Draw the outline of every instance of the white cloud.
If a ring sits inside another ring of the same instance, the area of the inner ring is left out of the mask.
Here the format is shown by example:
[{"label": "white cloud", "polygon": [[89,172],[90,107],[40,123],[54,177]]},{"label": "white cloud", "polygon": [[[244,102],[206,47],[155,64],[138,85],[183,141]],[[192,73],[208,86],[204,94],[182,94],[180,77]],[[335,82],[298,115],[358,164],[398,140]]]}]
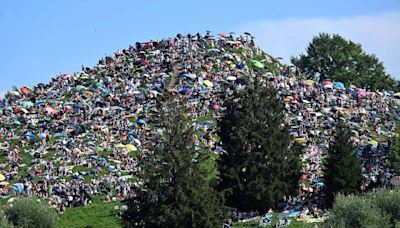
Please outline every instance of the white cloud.
[{"label": "white cloud", "polygon": [[337,33],[346,38],[361,44],[364,50],[370,54],[374,54],[384,63],[387,72],[400,79],[400,12],[392,12],[377,15],[365,16],[358,16],[334,19],[326,18],[289,19],[277,20],[270,20],[260,21],[239,25],[235,30],[239,32],[243,32],[247,31],[253,34],[261,48],[270,54],[275,57],[282,57],[287,64],[290,60],[290,56],[297,56],[305,50],[312,38],[314,36],[321,32],[333,33]]}]

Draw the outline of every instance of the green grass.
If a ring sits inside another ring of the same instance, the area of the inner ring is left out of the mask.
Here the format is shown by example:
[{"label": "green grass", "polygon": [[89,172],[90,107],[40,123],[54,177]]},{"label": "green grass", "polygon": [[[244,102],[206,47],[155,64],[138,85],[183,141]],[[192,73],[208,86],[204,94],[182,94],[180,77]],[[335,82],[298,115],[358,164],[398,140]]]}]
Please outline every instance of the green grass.
[{"label": "green grass", "polygon": [[113,207],[121,205],[121,202],[103,203],[100,197],[98,197],[93,199],[93,203],[87,206],[81,207],[67,208],[64,214],[59,216],[58,227],[63,228],[76,228],[93,227],[97,228],[106,227],[104,228],[122,227],[122,219],[116,217],[116,212]]}]

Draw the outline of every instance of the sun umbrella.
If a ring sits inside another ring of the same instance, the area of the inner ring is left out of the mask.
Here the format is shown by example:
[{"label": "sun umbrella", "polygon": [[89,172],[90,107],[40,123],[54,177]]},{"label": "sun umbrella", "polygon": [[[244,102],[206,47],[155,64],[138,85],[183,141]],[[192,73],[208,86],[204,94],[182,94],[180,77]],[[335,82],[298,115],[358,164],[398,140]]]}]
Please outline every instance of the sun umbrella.
[{"label": "sun umbrella", "polygon": [[115,147],[118,148],[125,148],[125,145],[120,143],[118,144],[116,144]]},{"label": "sun umbrella", "polygon": [[296,138],[294,141],[297,143],[304,143],[305,141],[305,139],[303,138]]},{"label": "sun umbrella", "polygon": [[23,190],[23,184],[21,183],[15,183],[17,184],[13,184],[15,190],[19,192],[20,194]]},{"label": "sun umbrella", "polygon": [[20,113],[21,112],[28,113],[28,112],[25,108],[21,108],[17,107],[14,111],[14,113]]},{"label": "sun umbrella", "polygon": [[226,34],[222,33],[217,34],[221,37],[226,38]]},{"label": "sun umbrella", "polygon": [[358,95],[362,96],[366,96],[366,94],[364,90],[360,89],[358,89],[357,92]]},{"label": "sun umbrella", "polygon": [[213,86],[213,83],[212,82],[208,80],[205,80],[203,81],[204,85],[205,85],[210,88],[214,87]]},{"label": "sun umbrella", "polygon": [[0,181],[2,181],[6,179],[4,175],[0,174]]},{"label": "sun umbrella", "polygon": [[318,186],[323,187],[324,185],[324,183],[322,182],[317,182],[309,186],[313,187]]},{"label": "sun umbrella", "polygon": [[371,111],[370,114],[373,118],[374,117],[378,116],[378,115],[375,111]]},{"label": "sun umbrella", "polygon": [[67,136],[67,133],[65,132],[58,132],[53,135],[56,137],[63,137]]},{"label": "sun umbrella", "polygon": [[24,87],[20,89],[21,93],[25,95],[29,94],[29,90],[30,92],[29,88],[25,87]]},{"label": "sun umbrella", "polygon": [[101,152],[105,150],[101,147],[95,147],[92,149],[96,152]]},{"label": "sun umbrella", "polygon": [[334,82],[334,83],[333,87],[337,89],[341,89],[345,88],[344,83],[340,82]]},{"label": "sun umbrella", "polygon": [[369,143],[369,144],[374,145],[378,145],[378,142],[375,140],[371,140]]},{"label": "sun umbrella", "polygon": [[9,182],[5,181],[1,181],[0,184],[2,186],[8,186],[9,184]]},{"label": "sun umbrella", "polygon": [[188,88],[183,87],[185,88],[181,88],[177,91],[181,94],[186,94],[190,92],[190,89]]},{"label": "sun umbrella", "polygon": [[146,123],[144,119],[139,119],[138,122],[140,124],[145,124]]},{"label": "sun umbrella", "polygon": [[28,101],[24,101],[23,103],[22,101],[22,106],[27,107],[35,105],[31,102],[29,101]]},{"label": "sun umbrella", "polygon": [[45,110],[47,113],[48,114],[53,114],[57,112],[54,108],[50,107],[46,107]]},{"label": "sun umbrella", "polygon": [[358,112],[361,114],[367,114],[367,111],[364,109],[362,109]]},{"label": "sun umbrella", "polygon": [[263,64],[259,61],[253,61],[254,66],[258,68],[264,68],[264,64]]},{"label": "sun umbrella", "polygon": [[396,97],[400,97],[400,92],[398,92],[393,95]]},{"label": "sun umbrella", "polygon": [[35,105],[40,105],[45,103],[45,101],[43,100],[39,100],[35,102]]},{"label": "sun umbrella", "polygon": [[134,139],[134,141],[133,139],[134,143],[138,145],[139,147],[141,145],[141,141],[138,139]]},{"label": "sun umbrella", "polygon": [[305,83],[307,85],[312,85],[316,82],[313,80],[306,80]]},{"label": "sun umbrella", "polygon": [[195,74],[191,74],[185,73],[186,74],[182,74],[183,77],[191,79],[195,79],[196,77],[196,75]]},{"label": "sun umbrella", "polygon": [[10,91],[9,93],[16,96],[20,96],[20,93],[17,91]]},{"label": "sun umbrella", "polygon": [[131,144],[127,144],[126,146],[125,144],[125,148],[132,152],[135,151],[139,150],[135,147],[135,146]]},{"label": "sun umbrella", "polygon": [[325,81],[322,83],[324,88],[333,88],[333,83],[330,81]]},{"label": "sun umbrella", "polygon": [[28,138],[32,138],[31,139],[36,137],[35,134],[31,133],[27,133],[26,135]]},{"label": "sun umbrella", "polygon": [[284,98],[286,99],[283,99],[284,104],[285,103],[288,103],[292,100],[288,98]]},{"label": "sun umbrella", "polygon": [[16,125],[21,125],[22,123],[20,121],[16,120],[15,119],[12,123]]},{"label": "sun umbrella", "polygon": [[87,89],[85,88],[87,87],[80,85],[79,85],[75,87],[75,90],[79,91]]},{"label": "sun umbrella", "polygon": [[234,45],[236,42],[232,40],[228,40],[228,41],[225,42],[232,45]]},{"label": "sun umbrella", "polygon": [[235,81],[237,78],[234,76],[228,76],[226,79],[226,80],[231,81]]},{"label": "sun umbrella", "polygon": [[208,50],[211,52],[220,52],[220,50],[216,48],[213,48]]}]

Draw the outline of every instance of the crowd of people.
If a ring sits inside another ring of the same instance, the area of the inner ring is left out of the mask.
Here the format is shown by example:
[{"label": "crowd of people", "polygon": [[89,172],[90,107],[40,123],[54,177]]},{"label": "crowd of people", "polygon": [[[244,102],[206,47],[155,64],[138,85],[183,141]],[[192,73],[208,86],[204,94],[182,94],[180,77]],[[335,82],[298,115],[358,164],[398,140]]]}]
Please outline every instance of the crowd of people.
[{"label": "crowd of people", "polygon": [[235,90],[241,90],[255,77],[277,88],[279,96],[284,104],[287,123],[296,142],[306,146],[302,158],[305,163],[302,173],[298,196],[289,196],[284,200],[286,207],[306,210],[303,205],[314,208],[322,206],[319,201],[324,185],[321,169],[337,123],[341,119],[352,129],[352,141],[362,148],[364,183],[364,189],[376,182],[385,183],[393,174],[384,168],[382,162],[390,146],[390,139],[395,130],[393,98],[392,94],[384,91],[371,91],[338,82],[327,82],[320,83],[300,78],[293,69],[280,63],[259,49],[250,34],[239,35],[222,33],[215,36],[208,32],[204,35],[196,34],[179,35],[169,39],[139,43],[102,59],[92,68],[82,66],[82,71],[72,75],[60,74],[47,84],[39,84],[33,87],[24,87],[10,91],[0,102],[0,167],[1,193],[3,198],[25,195],[33,195],[48,198],[53,207],[62,213],[66,207],[89,204],[93,196],[103,195],[105,202],[127,199],[135,195],[134,189],[141,184],[135,173],[139,170],[138,161],[156,143],[150,139],[161,131],[152,124],[158,113],[157,97],[164,93],[187,97],[194,128],[203,132],[201,136],[194,137],[197,149],[205,148],[219,153],[223,150],[215,139],[215,127],[207,117],[219,119],[224,108],[224,100],[232,98]]}]

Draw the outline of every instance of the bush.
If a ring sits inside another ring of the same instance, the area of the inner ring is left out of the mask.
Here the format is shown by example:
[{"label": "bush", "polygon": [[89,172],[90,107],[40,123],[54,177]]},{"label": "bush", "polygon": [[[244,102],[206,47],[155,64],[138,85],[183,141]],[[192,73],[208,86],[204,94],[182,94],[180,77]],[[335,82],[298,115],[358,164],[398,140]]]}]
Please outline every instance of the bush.
[{"label": "bush", "polygon": [[0,228],[11,228],[13,227],[5,216],[4,213],[4,211],[2,210],[0,210]]},{"label": "bush", "polygon": [[379,208],[381,212],[385,212],[390,218],[391,225],[394,227],[395,225],[400,226],[400,189],[395,190],[391,191],[387,189],[381,189],[375,193],[370,193],[371,197],[370,197],[373,203]]},{"label": "bush", "polygon": [[44,201],[40,201],[35,198],[30,198],[26,199],[21,199],[15,202],[12,207],[10,207],[5,210],[5,214],[7,218],[15,227],[28,228],[51,228],[56,227],[57,215],[56,211],[54,209],[50,208],[48,204]]},{"label": "bush", "polygon": [[345,196],[341,194],[338,194],[335,199],[334,205],[330,213],[329,217],[324,224],[324,227],[336,228],[353,227],[365,227],[374,228],[372,227],[380,228],[391,227],[389,223],[389,216],[385,213],[381,211],[374,203],[371,197],[364,197],[352,195]]}]

